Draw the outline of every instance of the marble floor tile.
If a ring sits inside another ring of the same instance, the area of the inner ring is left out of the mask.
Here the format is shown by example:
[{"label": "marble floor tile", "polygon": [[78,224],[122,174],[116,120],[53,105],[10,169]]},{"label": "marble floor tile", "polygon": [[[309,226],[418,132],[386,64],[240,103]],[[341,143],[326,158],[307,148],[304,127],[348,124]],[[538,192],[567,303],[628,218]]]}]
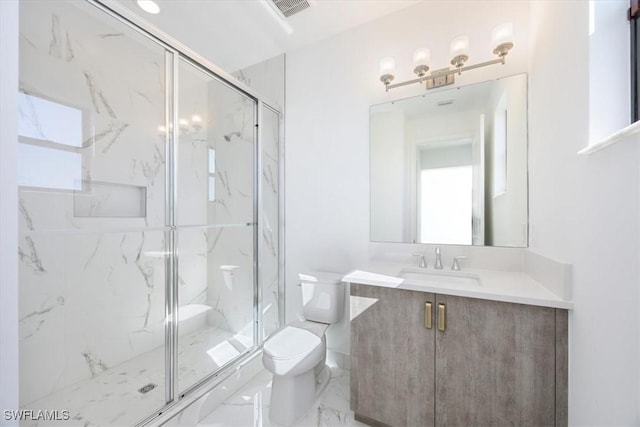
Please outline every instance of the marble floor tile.
[{"label": "marble floor tile", "polygon": [[[104,371],[87,380],[71,385],[42,399],[23,405],[22,410],[69,410],[70,419],[57,421],[21,421],[20,427],[63,426],[67,427],[76,426],[88,427],[99,426],[132,426],[164,406],[165,398],[165,348],[162,346]],[[187,387],[205,376],[242,351],[234,334],[218,328],[204,328],[179,337],[179,384]],[[212,352],[219,344],[232,343],[234,351],[226,350],[223,355],[215,357]],[[157,387],[144,394],[137,391],[146,384],[153,384]]]},{"label": "marble floor tile", "polygon": [[[199,423],[197,427],[275,427],[278,425],[270,422],[268,416],[272,377],[269,372],[263,371],[217,408]],[[366,425],[354,420],[354,414],[349,408],[349,371],[335,367],[331,367],[331,380],[319,398],[308,412],[295,426],[300,427],[332,427],[337,426],[366,427]]]}]

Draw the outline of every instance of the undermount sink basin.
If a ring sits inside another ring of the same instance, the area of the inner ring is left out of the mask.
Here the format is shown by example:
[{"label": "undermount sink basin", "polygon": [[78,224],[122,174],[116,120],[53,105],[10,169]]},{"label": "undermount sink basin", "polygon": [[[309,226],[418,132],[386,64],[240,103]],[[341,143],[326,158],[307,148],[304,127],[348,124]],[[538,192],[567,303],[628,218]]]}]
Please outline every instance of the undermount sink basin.
[{"label": "undermount sink basin", "polygon": [[405,269],[400,272],[399,277],[405,279],[406,283],[411,283],[428,286],[436,286],[471,287],[482,286],[478,276],[472,274],[461,272],[438,272],[431,270]]}]

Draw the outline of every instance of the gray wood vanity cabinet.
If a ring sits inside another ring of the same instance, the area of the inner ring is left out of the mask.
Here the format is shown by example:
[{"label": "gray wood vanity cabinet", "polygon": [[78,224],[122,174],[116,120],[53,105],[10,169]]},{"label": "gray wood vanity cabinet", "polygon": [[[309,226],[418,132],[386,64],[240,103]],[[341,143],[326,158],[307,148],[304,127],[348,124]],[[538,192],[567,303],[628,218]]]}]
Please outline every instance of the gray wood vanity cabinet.
[{"label": "gray wood vanity cabinet", "polygon": [[351,327],[351,406],[358,420],[376,426],[412,427],[443,426],[567,426],[567,310],[355,284],[351,284],[351,295],[356,306],[367,307],[352,314]]}]

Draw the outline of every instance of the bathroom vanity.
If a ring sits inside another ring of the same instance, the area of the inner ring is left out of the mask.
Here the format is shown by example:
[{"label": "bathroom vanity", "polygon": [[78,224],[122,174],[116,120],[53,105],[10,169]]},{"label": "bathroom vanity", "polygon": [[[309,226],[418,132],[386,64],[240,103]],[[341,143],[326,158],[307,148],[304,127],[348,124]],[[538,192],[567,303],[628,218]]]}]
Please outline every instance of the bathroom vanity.
[{"label": "bathroom vanity", "polygon": [[571,304],[558,298],[524,274],[491,272],[454,274],[447,272],[421,275],[418,269],[406,269],[392,275],[382,275],[358,270],[344,277],[351,283],[351,406],[357,420],[376,426],[567,425],[567,314]]}]

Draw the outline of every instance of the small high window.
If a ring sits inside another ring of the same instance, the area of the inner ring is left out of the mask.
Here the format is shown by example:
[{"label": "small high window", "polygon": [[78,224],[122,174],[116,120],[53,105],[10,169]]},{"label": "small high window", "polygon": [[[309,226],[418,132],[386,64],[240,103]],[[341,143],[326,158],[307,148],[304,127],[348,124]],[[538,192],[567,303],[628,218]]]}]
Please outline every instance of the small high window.
[{"label": "small high window", "polygon": [[18,124],[19,146],[18,181],[20,186],[43,189],[62,190],[80,190],[82,186],[82,156],[84,116],[84,112],[80,109],[23,92],[19,92],[19,119]]}]

